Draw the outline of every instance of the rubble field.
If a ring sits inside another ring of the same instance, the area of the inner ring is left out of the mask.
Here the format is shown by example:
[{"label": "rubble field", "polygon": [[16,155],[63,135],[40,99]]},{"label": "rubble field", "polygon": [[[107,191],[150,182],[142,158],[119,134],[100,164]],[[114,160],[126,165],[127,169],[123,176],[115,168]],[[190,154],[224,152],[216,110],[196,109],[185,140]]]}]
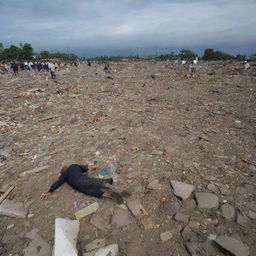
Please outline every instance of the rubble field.
[{"label": "rubble field", "polygon": [[[9,189],[9,193],[0,205],[0,255],[47,256],[54,243],[54,225],[56,217],[74,219],[77,211],[97,202],[99,206],[95,212],[79,220],[80,224],[77,246],[80,255],[94,255],[92,249],[118,243],[119,256],[156,256],[219,255],[256,256],[256,157],[255,151],[256,119],[256,76],[238,74],[242,64],[237,62],[212,62],[196,65],[196,77],[187,77],[187,68],[182,65],[166,65],[162,62],[110,62],[110,70],[104,71],[101,65],[84,65],[65,67],[58,71],[56,80],[51,80],[49,73],[22,72],[16,77],[10,74],[0,76],[0,197]],[[105,169],[104,177],[114,177],[114,184],[132,193],[121,206],[111,199],[99,199],[79,193],[65,183],[46,200],[39,200],[40,195],[48,190],[51,184],[58,178],[61,167],[74,163],[83,164],[87,163],[95,169],[94,176],[98,177],[96,170]]]}]

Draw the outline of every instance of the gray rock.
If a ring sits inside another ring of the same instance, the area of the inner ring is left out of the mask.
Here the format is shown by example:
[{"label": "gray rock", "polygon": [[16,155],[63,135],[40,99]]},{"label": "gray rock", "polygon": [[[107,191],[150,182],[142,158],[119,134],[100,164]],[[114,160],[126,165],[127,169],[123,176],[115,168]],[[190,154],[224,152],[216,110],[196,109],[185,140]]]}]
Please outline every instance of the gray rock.
[{"label": "gray rock", "polygon": [[167,231],[162,233],[161,232],[160,237],[162,242],[164,242],[171,239],[173,237],[171,232],[169,231]]},{"label": "gray rock", "polygon": [[197,241],[198,239],[197,235],[195,235],[197,234],[193,232],[189,226],[186,226],[183,230],[181,234],[183,239],[186,241],[193,242]]},{"label": "gray rock", "polygon": [[223,248],[231,253],[236,256],[248,256],[249,254],[249,247],[245,244],[238,240],[232,237],[224,236],[220,236],[214,241]]},{"label": "gray rock", "polygon": [[219,225],[216,229],[216,233],[220,236],[226,235],[228,232],[227,226],[226,228],[224,225]]},{"label": "gray rock", "polygon": [[102,216],[96,213],[97,214],[93,214],[90,220],[90,224],[100,229],[100,230],[105,231],[107,230],[107,227],[109,223],[109,218],[104,219],[104,216]]},{"label": "gray rock", "polygon": [[249,210],[248,214],[247,214],[250,219],[255,220],[256,220],[256,212],[251,211]]},{"label": "gray rock", "polygon": [[9,200],[5,199],[0,205],[0,215],[5,215],[5,216],[21,218],[26,218],[27,212],[24,207],[22,203],[20,202],[14,202],[13,200]]},{"label": "gray rock", "polygon": [[248,226],[247,225],[250,221],[250,219],[246,216],[242,215],[238,213],[237,216],[237,223],[242,226],[244,227]]},{"label": "gray rock", "polygon": [[117,227],[118,228],[123,227],[130,224],[131,222],[131,218],[129,214],[129,212],[130,211],[119,208],[115,208],[111,223],[113,225]]},{"label": "gray rock", "polygon": [[174,190],[174,194],[178,197],[185,201],[187,199],[188,199],[191,194],[195,189],[195,186],[190,184],[188,184],[173,180],[171,180],[171,184]]},{"label": "gray rock", "polygon": [[206,192],[199,192],[195,193],[196,200],[199,208],[204,208],[208,209],[218,207],[219,203],[218,202],[218,198],[215,194]]},{"label": "gray rock", "polygon": [[145,213],[146,212],[142,205],[140,204],[139,200],[130,200],[132,201],[128,201],[127,204],[128,207],[132,213],[135,217]]},{"label": "gray rock", "polygon": [[86,245],[86,250],[87,252],[90,251],[100,248],[105,246],[105,238],[101,239],[96,239],[90,243]]},{"label": "gray rock", "polygon": [[51,255],[52,248],[51,247],[48,243],[41,238],[42,237],[37,234],[36,234],[33,239],[28,246],[24,251],[24,256],[47,256]]},{"label": "gray rock", "polygon": [[166,210],[168,214],[168,215],[172,216],[172,215],[176,214],[180,207],[180,206],[177,202],[173,202],[168,200],[169,201],[165,201],[164,203],[164,207]]},{"label": "gray rock", "polygon": [[189,213],[193,212],[196,206],[196,204],[195,200],[191,199],[188,200],[186,200],[183,204],[183,208],[187,211],[185,212]]},{"label": "gray rock", "polygon": [[85,253],[83,256],[117,256],[118,254],[118,245],[116,244],[112,244],[110,245],[109,245],[105,247],[100,248],[90,252]]},{"label": "gray rock", "polygon": [[190,254],[192,256],[198,256],[202,255],[202,251],[201,244],[199,243],[193,242],[189,242],[185,244],[185,246],[187,250]]},{"label": "gray rock", "polygon": [[188,223],[189,219],[189,216],[182,213],[176,213],[175,217],[173,218],[176,220],[181,222]]},{"label": "gray rock", "polygon": [[221,209],[223,217],[227,220],[231,220],[230,221],[235,219],[235,211],[234,207],[227,203],[223,205],[222,204]]},{"label": "gray rock", "polygon": [[218,193],[218,188],[213,184],[209,184],[207,187],[207,189],[215,193]]}]

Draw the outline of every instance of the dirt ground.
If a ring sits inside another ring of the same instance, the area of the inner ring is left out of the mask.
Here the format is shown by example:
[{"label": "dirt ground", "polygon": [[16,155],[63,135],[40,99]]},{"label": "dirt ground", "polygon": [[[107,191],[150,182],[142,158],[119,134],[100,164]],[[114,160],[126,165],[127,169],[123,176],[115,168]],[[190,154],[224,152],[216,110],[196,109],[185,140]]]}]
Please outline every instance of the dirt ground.
[{"label": "dirt ground", "polygon": [[[60,217],[72,219],[76,211],[95,202],[100,204],[99,210],[93,215],[105,226],[101,229],[90,224],[92,215],[86,217],[81,220],[78,241],[79,254],[83,255],[86,245],[97,238],[106,238],[106,244],[117,243],[119,247],[119,255],[126,256],[186,256],[192,254],[186,247],[189,241],[199,246],[194,255],[229,255],[226,251],[208,237],[212,234],[218,236],[223,235],[239,237],[250,249],[250,256],[256,255],[256,156],[255,152],[256,102],[256,76],[241,76],[238,71],[242,64],[233,62],[225,63],[201,63],[196,68],[196,77],[186,78],[187,68],[179,64],[166,66],[163,62],[126,62],[110,64],[111,72],[104,72],[101,65],[70,67],[64,68],[57,72],[57,80],[51,80],[48,73],[22,72],[17,78],[9,74],[0,76],[0,191],[4,192],[12,185],[16,186],[7,198],[23,203],[29,213],[26,219],[0,216],[0,242],[7,251],[4,255],[24,255],[23,251],[31,241],[24,236],[31,230],[38,227],[40,236],[52,246],[54,242],[54,219]],[[125,200],[138,199],[146,212],[143,216],[135,217],[128,211],[130,222],[126,225],[114,226],[111,220],[115,210],[120,207],[115,201],[95,198],[77,192],[66,184],[62,186],[46,200],[39,200],[40,195],[48,189],[58,176],[61,167],[74,163],[87,163],[97,170],[112,167],[115,183],[133,194]],[[195,192],[207,191],[217,195],[220,207],[209,209],[199,208],[195,201],[194,191],[188,200],[183,201],[176,197],[170,183],[172,179],[197,186]],[[224,203],[229,203],[235,210],[235,217],[231,220],[224,218],[221,208]],[[190,219],[184,222],[175,220],[174,215],[178,212],[187,215]],[[162,242],[159,235],[165,231],[169,231],[173,234],[170,240]],[[182,233],[187,225],[192,231],[188,240]],[[247,222],[242,225],[237,222],[238,215],[243,215]],[[39,167],[46,167],[39,171],[32,171]],[[153,181],[156,186],[147,186]]]}]

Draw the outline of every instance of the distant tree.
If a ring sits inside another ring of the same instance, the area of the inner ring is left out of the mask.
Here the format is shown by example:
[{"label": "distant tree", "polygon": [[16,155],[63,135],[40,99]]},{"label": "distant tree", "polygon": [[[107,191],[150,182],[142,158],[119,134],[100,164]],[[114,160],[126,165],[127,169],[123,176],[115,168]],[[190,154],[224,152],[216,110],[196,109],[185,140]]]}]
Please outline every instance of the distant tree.
[{"label": "distant tree", "polygon": [[196,58],[197,56],[198,58],[198,55],[190,50],[182,49],[179,54],[180,59],[187,60],[192,60]]},{"label": "distant tree", "polygon": [[223,60],[234,59],[234,56],[233,56],[222,51],[215,51],[214,49],[208,48],[209,49],[205,49],[203,57],[204,60]]},{"label": "distant tree", "polygon": [[32,44],[26,43],[24,44],[20,43],[20,52],[19,59],[24,60],[31,60],[33,57],[33,49],[31,45]]},{"label": "distant tree", "polygon": [[0,54],[3,52],[4,48],[3,42],[2,44],[0,41]]},{"label": "distant tree", "polygon": [[237,54],[235,58],[237,60],[244,61],[246,58],[246,54],[241,55],[243,54]]},{"label": "distant tree", "polygon": [[5,48],[2,53],[2,59],[5,60],[10,60],[8,61],[14,60],[18,60],[20,55],[20,49],[16,46],[12,45],[8,48]]},{"label": "distant tree", "polygon": [[40,53],[40,57],[43,59],[45,59],[49,58],[50,54],[48,51],[41,51]]},{"label": "distant tree", "polygon": [[203,57],[204,60],[215,60],[215,52],[212,48],[208,48],[206,49],[205,49]]},{"label": "distant tree", "polygon": [[250,57],[252,60],[256,60],[256,53],[252,54],[251,53]]}]

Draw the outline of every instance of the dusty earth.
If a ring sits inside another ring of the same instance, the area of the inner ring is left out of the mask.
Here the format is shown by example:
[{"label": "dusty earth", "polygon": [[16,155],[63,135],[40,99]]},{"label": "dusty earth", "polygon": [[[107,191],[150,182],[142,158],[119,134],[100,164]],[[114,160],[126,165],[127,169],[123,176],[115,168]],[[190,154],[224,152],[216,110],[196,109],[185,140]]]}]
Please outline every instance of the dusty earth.
[{"label": "dusty earth", "polygon": [[[53,82],[46,73],[23,72],[17,77],[8,74],[0,76],[0,190],[3,194],[12,184],[16,186],[6,199],[23,203],[28,212],[27,218],[16,218],[0,215],[0,238],[3,255],[24,255],[24,250],[30,242],[26,235],[30,231],[35,228],[39,229],[40,236],[52,246],[54,242],[54,222],[56,217],[73,219],[76,211],[97,201],[100,206],[97,212],[80,220],[80,230],[78,238],[78,247],[80,255],[84,254],[86,245],[97,238],[106,238],[106,244],[118,243],[120,255],[135,256],[177,255],[181,256],[194,255],[229,255],[227,251],[221,247],[214,241],[218,236],[225,235],[239,239],[250,248],[250,256],[256,255],[256,156],[255,152],[256,102],[256,76],[241,76],[237,70],[242,67],[242,63],[202,63],[197,66],[197,76],[188,79],[186,68],[180,65],[170,65],[166,68],[165,63],[140,62],[111,63],[110,67],[113,72],[106,73],[100,65],[90,67],[84,64],[77,67],[67,67],[57,72],[57,79]],[[110,167],[116,184],[133,193],[126,201],[138,199],[146,211],[136,218],[124,205],[120,206],[115,201],[90,197],[75,191],[65,183],[46,200],[39,200],[41,193],[47,191],[52,182],[58,177],[61,166],[74,163],[88,163],[97,170]],[[195,190],[185,202],[174,195],[174,191],[170,183],[171,179],[195,185]],[[208,209],[199,208],[195,198],[195,192],[213,192],[218,198],[219,206]],[[125,215],[116,226],[113,222],[113,215],[122,206]],[[221,207],[225,203],[229,204],[235,212],[231,217],[225,217]],[[173,237],[163,243],[160,238],[160,234],[169,230]],[[92,217],[102,224],[100,229],[90,224]],[[174,219],[177,212],[187,215],[181,221]],[[189,242],[197,246],[195,252],[189,252],[188,246]],[[190,228],[187,237],[183,232],[185,227]],[[244,222],[239,224],[238,215],[243,216]],[[39,170],[33,170],[39,167],[46,167]]]}]

